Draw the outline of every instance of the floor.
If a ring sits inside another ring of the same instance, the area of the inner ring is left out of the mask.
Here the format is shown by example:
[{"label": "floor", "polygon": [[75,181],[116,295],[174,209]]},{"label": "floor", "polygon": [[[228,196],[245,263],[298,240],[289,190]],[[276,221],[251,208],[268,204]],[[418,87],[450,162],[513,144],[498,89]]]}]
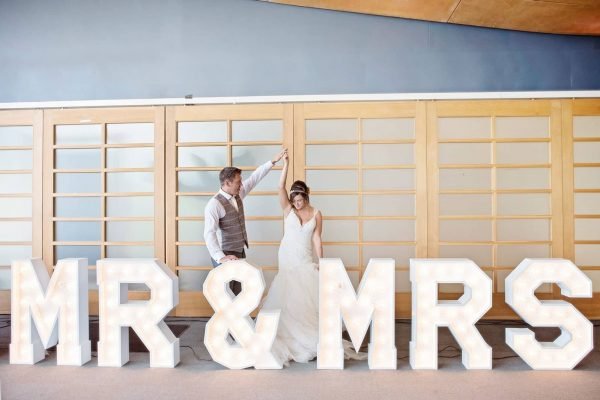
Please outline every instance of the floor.
[{"label": "floor", "polygon": [[[473,398],[498,399],[600,399],[600,322],[595,324],[595,349],[572,371],[533,371],[504,344],[504,328],[515,323],[497,321],[478,324],[479,330],[493,349],[494,360],[493,369],[486,371],[466,371],[462,365],[457,345],[447,329],[440,329],[439,342],[440,355],[438,371],[417,371],[410,368],[408,360],[408,344],[410,337],[410,321],[397,321],[396,336],[398,355],[398,369],[394,371],[369,371],[366,361],[347,361],[344,370],[317,370],[315,361],[305,364],[292,363],[290,367],[282,370],[228,370],[212,361],[202,342],[206,319],[170,318],[168,324],[190,325],[181,335],[181,363],[174,369],[149,369],[148,353],[142,352],[131,353],[130,362],[121,368],[98,367],[95,358],[83,367],[56,366],[56,354],[51,348],[46,359],[33,366],[10,365],[8,351],[10,336],[9,316],[0,316],[0,391],[2,400],[21,399],[197,399],[346,399],[468,399]],[[557,335],[557,329],[536,329],[539,340],[550,340]]]}]

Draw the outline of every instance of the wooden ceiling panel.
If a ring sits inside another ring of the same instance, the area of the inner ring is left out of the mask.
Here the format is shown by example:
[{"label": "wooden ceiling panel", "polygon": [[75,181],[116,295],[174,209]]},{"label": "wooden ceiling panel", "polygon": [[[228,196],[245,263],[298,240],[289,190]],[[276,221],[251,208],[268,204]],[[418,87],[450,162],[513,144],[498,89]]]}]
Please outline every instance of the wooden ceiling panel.
[{"label": "wooden ceiling panel", "polygon": [[499,0],[495,2],[475,0],[462,0],[448,22],[461,24],[526,31],[568,34],[579,34],[600,35],[600,1],[580,0],[564,0],[558,1],[546,0],[542,1],[534,0]]},{"label": "wooden ceiling panel", "polygon": [[593,35],[600,36],[600,0],[387,0],[267,0],[275,3],[342,11],[442,22],[525,31],[562,34]]},{"label": "wooden ceiling panel", "polygon": [[276,3],[332,10],[397,17],[402,17],[440,22],[447,22],[460,0],[390,0],[386,1],[358,0],[266,0],[271,2]]}]

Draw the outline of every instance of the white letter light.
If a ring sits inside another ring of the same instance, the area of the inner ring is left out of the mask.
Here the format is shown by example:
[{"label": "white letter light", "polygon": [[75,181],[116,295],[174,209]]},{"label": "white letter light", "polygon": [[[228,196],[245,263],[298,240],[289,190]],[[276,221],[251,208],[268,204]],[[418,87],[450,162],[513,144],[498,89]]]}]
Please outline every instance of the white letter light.
[{"label": "white letter light", "polygon": [[[466,259],[410,259],[410,279],[412,283],[412,339],[410,343],[410,364],[413,369],[437,369],[438,361],[438,327],[447,326],[462,348],[462,363],[468,369],[492,369],[492,349],[484,340],[474,325],[492,306],[492,280],[473,261]],[[465,293],[457,300],[438,301],[438,283],[463,283]]]},{"label": "white letter light", "polygon": [[[128,327],[132,328],[150,352],[150,367],[162,367],[173,368],[180,362],[179,341],[162,319],[178,304],[178,279],[171,270],[160,261],[153,259],[104,259],[97,262],[97,280],[99,287],[99,320],[98,365],[120,367],[129,361],[129,342]],[[128,301],[128,283],[147,284],[151,293],[151,299],[147,301]]]},{"label": "white letter light", "polygon": [[341,259],[336,259],[320,259],[319,286],[319,338],[317,364],[317,369],[344,369],[344,351],[342,343],[342,317],[357,352],[371,324],[371,340],[368,351],[368,363],[370,369],[396,369],[397,361],[395,342],[395,263],[393,259],[370,259],[356,294]]},{"label": "white letter light", "polygon": [[[265,287],[264,279],[260,270],[252,266],[243,260],[236,260],[227,262],[211,270],[203,285],[203,293],[215,312],[207,324],[205,330],[204,342],[213,360],[231,369],[241,369],[253,366],[257,369],[282,369],[282,364],[277,361],[271,352],[271,348],[276,335],[279,319],[279,311],[260,311],[256,319],[256,327],[249,315],[260,303]],[[232,280],[242,283],[242,291],[236,298],[227,285]],[[237,343],[232,343],[227,339],[230,333]]]},{"label": "white letter light", "polygon": [[506,328],[506,343],[533,369],[555,370],[560,369],[571,370],[593,349],[593,324],[588,320],[570,303],[560,300],[538,300],[534,292],[542,283],[557,283],[563,296],[586,298],[592,297],[592,281],[568,259],[525,259],[519,265],[506,279],[505,301],[527,323],[535,327],[547,327],[560,326],[561,335],[552,342],[538,342],[533,332],[526,328]]},{"label": "white letter light", "polygon": [[45,358],[45,349],[57,344],[57,364],[81,366],[91,359],[91,348],[89,339],[88,316],[88,275],[86,259],[65,259],[58,262],[51,278],[41,259],[14,261],[12,265],[11,318],[12,322],[10,352],[10,364],[33,364]]}]

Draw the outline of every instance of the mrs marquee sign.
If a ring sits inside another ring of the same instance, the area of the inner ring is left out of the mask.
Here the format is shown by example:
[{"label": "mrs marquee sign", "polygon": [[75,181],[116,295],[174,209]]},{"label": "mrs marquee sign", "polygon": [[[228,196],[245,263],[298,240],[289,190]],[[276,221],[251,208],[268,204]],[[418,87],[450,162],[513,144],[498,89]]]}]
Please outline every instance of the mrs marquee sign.
[{"label": "mrs marquee sign", "polygon": [[[86,259],[65,259],[59,261],[51,278],[43,262],[39,259],[12,262],[12,335],[10,349],[10,364],[33,364],[45,358],[45,349],[57,344],[57,364],[81,366],[91,360],[91,349],[88,328],[88,276]],[[175,338],[163,319],[178,303],[178,279],[168,267],[155,259],[104,259],[97,262],[97,280],[99,287],[99,337],[97,357],[99,366],[120,367],[129,361],[128,327],[132,328],[149,350],[151,367],[175,367],[179,362],[179,339]],[[437,327],[448,327],[462,348],[462,362],[467,369],[492,369],[492,351],[474,325],[492,307],[492,281],[475,263],[467,259],[410,259],[410,279],[412,283],[412,335],[410,343],[410,364],[413,369],[437,369]],[[359,347],[370,326],[371,340],[368,349],[368,364],[370,369],[396,369],[397,357],[394,339],[395,265],[393,259],[371,259],[356,294],[341,259],[320,259],[319,339],[317,369],[344,369],[344,355],[341,337],[343,320],[355,347]],[[564,295],[570,297],[592,297],[592,281],[570,261],[562,259],[525,259],[506,279],[505,301],[525,322],[535,327],[560,326],[561,335],[552,342],[538,342],[530,329],[506,328],[506,342],[532,369],[573,369],[593,348],[593,325],[570,303],[563,301],[539,301],[533,291],[543,283],[557,283]],[[232,369],[282,369],[271,352],[279,320],[279,311],[261,311],[254,322],[249,315],[259,304],[265,289],[265,283],[261,271],[244,261],[240,260],[226,263],[210,272],[203,286],[204,294],[215,312],[206,327],[204,342],[214,361]],[[436,298],[439,283],[460,283],[464,285],[464,294],[459,300],[441,301]],[[127,301],[127,286],[131,283],[144,283],[151,289],[151,299],[147,301]],[[242,293],[235,298],[226,284],[233,279],[243,283]],[[229,332],[237,340],[235,345],[228,341]]]}]

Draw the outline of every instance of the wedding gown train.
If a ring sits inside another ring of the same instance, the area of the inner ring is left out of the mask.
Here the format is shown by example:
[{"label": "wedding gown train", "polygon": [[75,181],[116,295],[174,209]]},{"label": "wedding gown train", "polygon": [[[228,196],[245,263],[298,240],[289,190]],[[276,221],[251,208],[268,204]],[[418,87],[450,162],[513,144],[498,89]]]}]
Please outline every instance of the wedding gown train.
[{"label": "wedding gown train", "polygon": [[[319,303],[319,278],[318,265],[314,262],[313,253],[312,237],[316,226],[316,208],[313,217],[303,225],[293,209],[286,217],[284,223],[284,236],[281,242],[278,255],[279,265],[279,270],[272,283],[269,292],[264,301],[262,308],[266,310],[280,309],[280,317],[278,329],[272,349],[274,355],[283,365],[288,365],[291,360],[304,363],[316,358],[319,333],[319,319],[318,315]],[[356,353],[348,341],[344,341],[345,358],[365,359],[366,353]]]}]

